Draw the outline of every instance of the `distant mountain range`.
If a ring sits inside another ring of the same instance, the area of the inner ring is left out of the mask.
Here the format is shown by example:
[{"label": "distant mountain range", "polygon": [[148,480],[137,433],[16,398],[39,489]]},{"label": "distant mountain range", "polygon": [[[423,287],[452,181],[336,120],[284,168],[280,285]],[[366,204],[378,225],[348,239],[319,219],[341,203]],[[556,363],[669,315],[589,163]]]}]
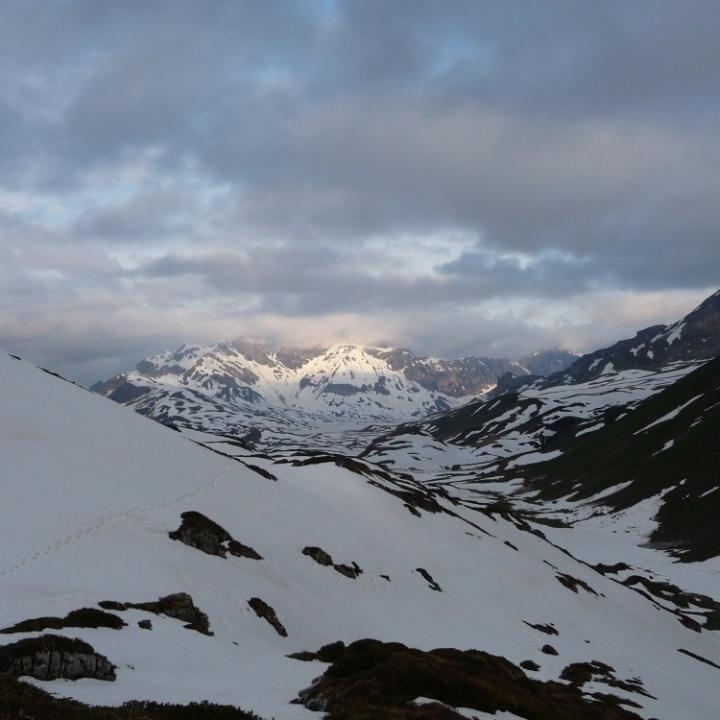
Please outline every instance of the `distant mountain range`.
[{"label": "distant mountain range", "polygon": [[423,416],[460,405],[494,387],[499,375],[534,376],[563,370],[578,357],[572,353],[557,349],[533,354],[517,361],[479,357],[444,359],[418,355],[406,349],[392,349],[340,344],[327,349],[307,348],[274,350],[241,339],[210,346],[186,345],[172,352],[165,352],[142,359],[135,369],[94,385],[92,390],[164,422],[214,431],[228,431],[252,421],[295,425],[304,422],[347,420],[356,423],[394,421]]}]

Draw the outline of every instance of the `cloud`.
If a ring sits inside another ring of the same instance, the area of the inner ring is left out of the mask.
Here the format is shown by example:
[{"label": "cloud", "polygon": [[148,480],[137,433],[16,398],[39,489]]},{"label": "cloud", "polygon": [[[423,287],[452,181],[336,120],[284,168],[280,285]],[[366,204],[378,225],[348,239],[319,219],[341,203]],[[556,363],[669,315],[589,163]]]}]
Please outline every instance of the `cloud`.
[{"label": "cloud", "polygon": [[[549,3],[406,0],[336,0],[332,2],[201,0],[28,2],[8,4],[0,28],[0,282],[0,342],[87,377],[93,367],[120,369],[132,353],[213,332],[219,337],[253,333],[314,344],[318,335],[399,342],[435,352],[512,352],[564,341],[584,348],[631,330],[619,312],[599,321],[596,308],[627,306],[616,298],[653,299],[657,317],[671,319],[692,298],[717,284],[720,250],[718,98],[714,83],[720,64],[720,5],[709,0],[584,3],[562,0]],[[530,319],[536,307],[554,308],[538,321]]]}]

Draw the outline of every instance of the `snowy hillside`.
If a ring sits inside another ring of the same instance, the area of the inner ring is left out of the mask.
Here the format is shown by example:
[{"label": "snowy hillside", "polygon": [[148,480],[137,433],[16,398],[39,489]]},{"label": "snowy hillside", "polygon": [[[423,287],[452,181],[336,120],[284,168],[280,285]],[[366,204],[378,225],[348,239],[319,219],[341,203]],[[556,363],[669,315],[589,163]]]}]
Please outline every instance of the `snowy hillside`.
[{"label": "snowy hillside", "polygon": [[[718,359],[706,360],[720,338],[720,296],[717,292],[681,321],[652,333],[660,362],[640,358],[640,351],[625,358],[623,349],[640,347],[627,341],[583,357],[564,372],[544,379],[516,377],[480,399],[423,420],[393,427],[373,438],[360,457],[400,472],[409,472],[432,487],[442,487],[475,507],[492,507],[498,503],[532,523],[546,524],[542,531],[589,563],[625,569],[614,576],[658,598],[673,598],[680,606],[692,607],[694,592],[707,596],[694,611],[720,613],[717,597],[720,584],[720,540],[715,521],[720,484],[716,446],[719,399]],[[674,558],[696,563],[692,568],[679,568]]]},{"label": "snowy hillside", "polygon": [[[677,363],[657,371],[630,370],[606,373],[589,382],[548,386],[543,381],[526,384],[515,391],[476,399],[458,408],[429,417],[417,423],[407,423],[377,437],[363,454],[367,459],[419,473],[428,472],[434,476],[454,481],[465,479],[463,473],[474,477],[540,461],[560,452],[563,446],[616,420],[634,409],[645,399],[671,385],[699,367],[702,363]],[[451,467],[459,463],[465,466],[463,470]]]},{"label": "snowy hillside", "polygon": [[[273,459],[255,455],[230,440],[177,432],[1,353],[0,455],[4,501],[0,513],[5,540],[0,551],[0,628],[0,660],[11,643],[43,633],[81,639],[116,668],[99,679],[97,657],[90,677],[35,682],[61,695],[107,705],[138,697],[180,702],[202,699],[235,704],[279,720],[323,717],[311,693],[303,695],[305,705],[290,703],[328,668],[327,663],[287,657],[341,640],[347,643],[363,638],[400,642],[417,649],[452,648],[483,651],[510,660],[491,687],[514,683],[537,698],[562,697],[578,718],[659,718],[663,720],[712,720],[720,703],[718,634],[694,629],[682,610],[659,602],[590,567],[544,539],[536,528],[512,513],[476,506],[447,489],[436,489],[373,464],[331,455],[276,454]],[[464,716],[483,718],[494,708],[525,719],[539,717],[515,697],[493,706],[473,695]],[[104,627],[77,627],[72,611],[84,608],[83,618],[105,612]],[[338,674],[319,683],[332,714]],[[16,666],[38,676],[45,672],[34,655]],[[429,689],[418,702],[442,700]],[[485,655],[486,673],[500,672]],[[442,717],[461,717],[447,707]]]}]

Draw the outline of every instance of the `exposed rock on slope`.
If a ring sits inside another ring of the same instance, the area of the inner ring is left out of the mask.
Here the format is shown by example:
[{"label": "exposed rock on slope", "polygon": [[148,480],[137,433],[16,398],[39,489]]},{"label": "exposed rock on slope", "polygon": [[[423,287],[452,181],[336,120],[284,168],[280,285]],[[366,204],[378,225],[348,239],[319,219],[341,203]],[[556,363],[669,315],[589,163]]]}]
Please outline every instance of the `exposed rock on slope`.
[{"label": "exposed rock on slope", "polygon": [[0,646],[0,672],[4,672],[16,677],[27,676],[40,680],[50,680],[63,679],[76,680],[82,678],[110,681],[115,680],[115,668],[106,657],[97,653],[91,645],[80,640],[53,635],[45,635],[35,638],[28,638],[8,645]]},{"label": "exposed rock on slope", "polygon": [[199,632],[206,635],[210,635],[208,616],[195,605],[192,598],[189,594],[180,592],[168,595],[160,598],[156,601],[135,603],[111,601],[101,601],[100,606],[109,610],[123,611],[131,609],[144,611],[177,619],[187,623],[185,627]]},{"label": "exposed rock on slope", "polygon": [[83,608],[67,613],[64,618],[54,617],[41,617],[28,619],[7,628],[0,630],[1,634],[8,634],[32,632],[39,632],[47,629],[80,628],[103,628],[120,629],[126,625],[120,617],[96,608]]},{"label": "exposed rock on slope", "polygon": [[[639,716],[623,708],[615,697],[598,695],[587,699],[575,686],[529,679],[521,669],[504,658],[473,650],[438,649],[425,652],[397,643],[384,643],[373,640],[359,640],[335,653],[331,667],[311,686],[299,694],[299,702],[313,710],[326,712],[327,720],[363,719],[392,720],[452,720],[472,716],[472,710],[490,714],[505,712],[530,720],[639,720]],[[463,714],[456,712],[454,708],[464,708]],[[422,697],[423,704],[415,704]]]},{"label": "exposed rock on slope", "polygon": [[265,620],[281,637],[287,637],[287,630],[278,618],[275,610],[270,605],[260,598],[254,597],[248,601],[248,604],[258,617]]},{"label": "exposed rock on slope", "polygon": [[177,540],[208,554],[214,555],[225,558],[228,552],[233,556],[259,560],[263,559],[253,548],[237,541],[223,528],[202,514],[194,511],[182,512],[182,522],[180,527],[169,534],[170,539]]}]

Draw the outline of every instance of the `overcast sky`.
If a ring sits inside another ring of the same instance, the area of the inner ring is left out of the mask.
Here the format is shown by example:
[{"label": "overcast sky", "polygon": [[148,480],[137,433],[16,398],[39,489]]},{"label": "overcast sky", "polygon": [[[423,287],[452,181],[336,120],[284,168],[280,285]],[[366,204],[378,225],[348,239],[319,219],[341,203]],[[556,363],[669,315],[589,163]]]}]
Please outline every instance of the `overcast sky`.
[{"label": "overcast sky", "polygon": [[276,343],[317,345],[341,340],[402,345],[433,354],[511,356],[558,344],[582,351],[682,315],[720,284],[720,1],[472,0],[166,0],[0,0],[0,346],[87,383],[133,365],[142,355],[190,341],[211,341],[243,336]]}]

